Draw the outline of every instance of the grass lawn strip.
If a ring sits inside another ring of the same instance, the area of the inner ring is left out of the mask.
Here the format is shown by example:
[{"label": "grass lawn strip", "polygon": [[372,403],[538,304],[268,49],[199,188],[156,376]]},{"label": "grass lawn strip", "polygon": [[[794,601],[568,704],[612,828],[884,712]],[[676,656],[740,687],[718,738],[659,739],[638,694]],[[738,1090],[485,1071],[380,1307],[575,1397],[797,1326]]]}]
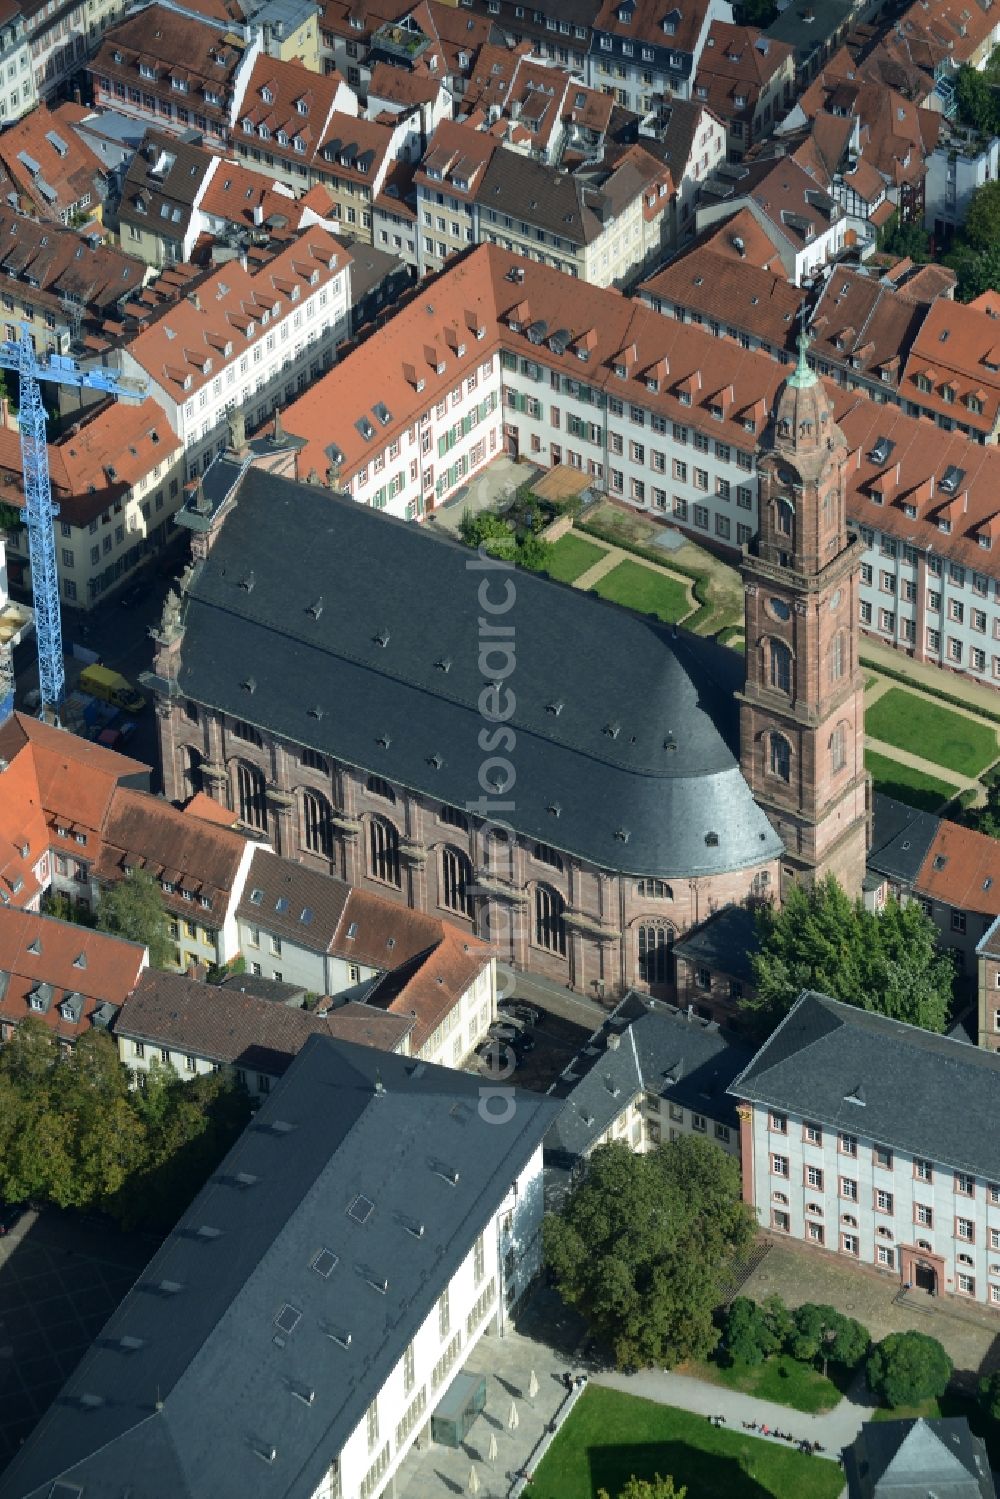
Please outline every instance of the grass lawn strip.
[{"label": "grass lawn strip", "polygon": [[690,1499],[768,1499],[837,1499],[843,1487],[843,1475],[837,1463],[725,1428],[713,1428],[706,1418],[591,1384],[553,1442],[527,1492],[528,1499],[595,1499],[601,1487],[615,1496],[632,1475],[649,1480],[657,1473],[672,1476],[678,1486],[687,1485]]},{"label": "grass lawn strip", "polygon": [[874,701],[866,713],[865,729],[870,736],[969,778],[974,778],[998,757],[996,728],[973,720],[900,687],[893,687]]},{"label": "grass lawn strip", "polygon": [[646,614],[653,614],[666,623],[676,622],[692,611],[686,586],[679,581],[654,569],[625,559],[598,581],[592,590],[603,598]]},{"label": "grass lawn strip", "polygon": [[546,570],[550,576],[569,585],[606,555],[606,549],[589,540],[567,533],[552,544],[549,564]]},{"label": "grass lawn strip", "polygon": [[954,797],[958,790],[956,786],[933,777],[913,767],[902,764],[876,751],[867,750],[865,756],[866,767],[871,774],[877,790],[920,809],[935,812],[947,801]]},{"label": "grass lawn strip", "polygon": [[703,1381],[751,1395],[758,1399],[783,1404],[803,1412],[814,1414],[830,1410],[840,1402],[842,1395],[836,1384],[818,1370],[787,1355],[777,1355],[756,1366],[737,1365],[725,1367],[713,1362],[690,1364],[681,1371]]}]

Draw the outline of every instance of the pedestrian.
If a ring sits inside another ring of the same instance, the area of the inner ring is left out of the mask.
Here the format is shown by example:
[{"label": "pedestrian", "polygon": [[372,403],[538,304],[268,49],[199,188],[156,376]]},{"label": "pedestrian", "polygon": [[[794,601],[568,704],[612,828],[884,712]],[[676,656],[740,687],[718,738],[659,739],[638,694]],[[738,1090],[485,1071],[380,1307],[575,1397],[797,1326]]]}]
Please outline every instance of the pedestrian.
[{"label": "pedestrian", "polygon": [[766,1423],[764,1423],[761,1428],[763,1436],[767,1437],[768,1433],[768,1427]]}]

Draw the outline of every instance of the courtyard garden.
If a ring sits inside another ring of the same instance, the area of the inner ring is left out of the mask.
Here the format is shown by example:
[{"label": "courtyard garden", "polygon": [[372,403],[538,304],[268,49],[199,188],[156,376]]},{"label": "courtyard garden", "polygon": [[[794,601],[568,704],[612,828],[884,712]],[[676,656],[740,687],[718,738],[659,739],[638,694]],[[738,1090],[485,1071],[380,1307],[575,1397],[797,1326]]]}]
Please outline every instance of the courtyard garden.
[{"label": "courtyard garden", "polygon": [[656,1474],[671,1475],[678,1487],[686,1485],[690,1496],[723,1495],[735,1499],[837,1499],[844,1482],[838,1463],[726,1428],[716,1428],[701,1416],[594,1385],[586,1390],[547,1453],[526,1492],[527,1499],[595,1499],[602,1488],[615,1497],[632,1476],[651,1480]]},{"label": "courtyard garden", "polygon": [[687,589],[682,581],[666,573],[631,560],[624,560],[603,576],[593,586],[592,591],[606,600],[627,606],[642,613],[653,615],[665,623],[675,623],[691,613],[692,608]]},{"label": "courtyard garden", "polygon": [[875,750],[867,749],[865,755],[866,767],[871,775],[876,790],[924,811],[937,812],[958,793],[958,787],[918,768],[904,764]]},{"label": "courtyard garden", "polygon": [[870,737],[931,762],[964,777],[976,777],[998,757],[997,728],[895,685],[877,698],[866,711],[866,732]]},{"label": "courtyard garden", "polygon": [[571,532],[567,533],[551,545],[546,570],[549,576],[561,582],[570,584],[601,560],[606,554],[606,549]]}]

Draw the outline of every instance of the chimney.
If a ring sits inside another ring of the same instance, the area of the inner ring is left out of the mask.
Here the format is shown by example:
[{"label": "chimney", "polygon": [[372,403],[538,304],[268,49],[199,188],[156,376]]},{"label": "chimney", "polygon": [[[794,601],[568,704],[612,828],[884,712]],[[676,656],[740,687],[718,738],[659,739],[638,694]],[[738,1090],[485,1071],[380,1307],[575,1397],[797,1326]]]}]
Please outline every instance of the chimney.
[{"label": "chimney", "polygon": [[195,289],[187,294],[187,298],[194,308],[199,311],[201,310],[201,306],[199,294]]},{"label": "chimney", "polygon": [[607,1050],[614,1051],[619,1048],[621,1039],[619,1034],[615,1033],[609,1033],[607,1037]]}]

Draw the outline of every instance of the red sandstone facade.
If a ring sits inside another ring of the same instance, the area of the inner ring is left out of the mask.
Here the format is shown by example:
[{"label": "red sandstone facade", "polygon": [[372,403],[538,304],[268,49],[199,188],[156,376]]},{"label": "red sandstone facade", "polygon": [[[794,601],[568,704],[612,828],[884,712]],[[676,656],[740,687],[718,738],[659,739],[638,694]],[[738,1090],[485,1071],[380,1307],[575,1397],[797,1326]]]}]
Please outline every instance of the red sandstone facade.
[{"label": "red sandstone facade", "polygon": [[811,882],[832,872],[848,892],[859,893],[864,875],[867,849],[867,778],[864,766],[863,677],[858,658],[860,543],[848,536],[846,505],[846,444],[823,386],[809,369],[803,354],[797,372],[787,380],[778,405],[774,447],[760,459],[760,519],[758,539],[744,553],[747,676],[741,711],[741,764],[745,778],[786,846],[782,889],[794,878]]}]

